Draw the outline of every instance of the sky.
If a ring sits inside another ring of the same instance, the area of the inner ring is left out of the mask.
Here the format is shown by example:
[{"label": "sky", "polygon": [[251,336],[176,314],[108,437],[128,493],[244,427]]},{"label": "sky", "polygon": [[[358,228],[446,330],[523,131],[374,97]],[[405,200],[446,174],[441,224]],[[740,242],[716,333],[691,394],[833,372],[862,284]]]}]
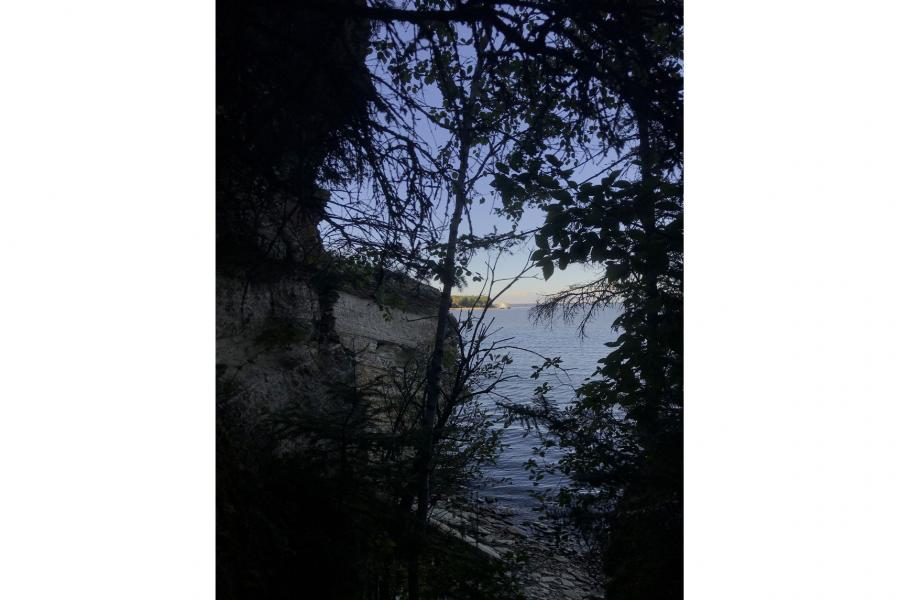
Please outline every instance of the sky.
[{"label": "sky", "polygon": [[[513,304],[534,304],[541,296],[552,294],[575,284],[587,282],[597,278],[597,267],[580,264],[569,264],[565,270],[555,269],[549,280],[544,280],[540,267],[533,268],[498,299]],[[494,228],[499,232],[509,231],[512,225],[511,221],[495,213],[501,202],[489,184],[491,177],[487,175],[474,184],[472,201],[469,205],[472,226],[474,235],[491,233]],[[497,264],[496,275],[498,279],[508,279],[520,273],[535,249],[533,242],[520,244],[513,252],[501,255]],[[544,221],[544,213],[540,208],[526,207],[517,229],[528,230],[541,226]],[[603,166],[589,162],[574,171],[573,178],[579,182],[592,176]],[[471,271],[485,273],[485,261],[489,258],[496,259],[496,253],[491,256],[482,251],[474,257],[469,266]],[[432,139],[437,143],[444,143],[447,133],[421,124],[423,137]],[[472,282],[471,277],[467,285],[455,291],[465,295],[478,295],[482,288],[482,282]],[[439,104],[440,100],[433,89],[426,89],[426,97],[434,104]],[[468,233],[469,220],[464,218],[461,233]],[[483,205],[474,199],[479,197],[484,198]],[[501,288],[507,284],[502,283],[497,287]]]},{"label": "sky", "polygon": [[[524,277],[507,290],[500,299],[508,303],[532,304],[541,296],[562,290],[574,284],[586,282],[596,278],[597,268],[578,264],[569,264],[565,270],[555,269],[550,279],[545,281],[539,268],[534,268]],[[488,233],[495,225],[499,232],[509,228],[510,222],[497,215],[493,211],[496,200],[487,195],[485,204],[474,203],[471,208],[472,223],[476,233]],[[526,264],[534,248],[533,242],[520,245],[513,253],[502,255],[497,264],[497,275],[498,279],[509,278],[519,273]],[[540,226],[543,222],[543,211],[535,208],[527,208],[524,214],[519,229],[525,230]],[[485,253],[479,253],[470,264],[470,270],[477,272],[484,272],[485,261],[489,256]],[[482,284],[471,282],[461,290],[462,294],[477,295],[481,289]]]},{"label": "sky", "polygon": [[[574,284],[584,283],[597,278],[598,267],[570,263],[565,270],[555,269],[550,279],[545,281],[540,268],[533,268],[498,299],[510,303],[532,304],[542,296],[563,290]],[[511,227],[510,221],[496,214],[495,209],[499,203],[499,198],[495,198],[489,185],[490,177],[484,177],[474,185],[474,195],[485,199],[484,205],[474,201],[470,203],[470,215],[474,235],[490,233],[495,227],[498,232],[510,231]],[[496,276],[498,280],[508,279],[520,273],[534,250],[534,243],[523,243],[512,252],[503,254],[497,263]],[[540,226],[544,219],[543,210],[528,206],[518,226],[518,230],[529,230]],[[418,122],[417,128],[424,139],[431,139],[437,146],[446,143],[448,133],[430,126],[423,120]],[[475,256],[468,266],[472,272],[486,273],[485,260],[496,259],[496,252],[492,256],[484,251]],[[573,178],[579,181],[594,175],[600,166],[595,164],[585,164],[573,174]],[[441,105],[441,97],[435,85],[425,85],[424,97],[430,105]],[[470,277],[468,284],[454,292],[469,295],[478,295],[482,290],[483,283],[471,281]],[[461,47],[460,54],[465,62],[474,58],[470,47]],[[414,27],[399,28],[401,38],[412,39]],[[461,233],[468,233],[468,220],[464,219]],[[499,281],[493,293],[507,284]],[[378,68],[378,61],[370,63],[371,68]]]}]

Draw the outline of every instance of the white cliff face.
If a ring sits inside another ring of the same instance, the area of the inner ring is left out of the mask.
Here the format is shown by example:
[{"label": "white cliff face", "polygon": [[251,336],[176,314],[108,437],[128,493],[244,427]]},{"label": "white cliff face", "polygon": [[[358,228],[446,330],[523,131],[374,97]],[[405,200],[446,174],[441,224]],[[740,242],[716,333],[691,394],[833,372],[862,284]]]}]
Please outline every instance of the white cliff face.
[{"label": "white cliff face", "polygon": [[319,370],[319,349],[313,341],[318,304],[316,296],[308,286],[284,281],[246,285],[236,279],[217,277],[216,347],[217,395],[218,403],[238,404],[252,421],[253,415],[286,406],[294,398],[316,390],[311,382]]},{"label": "white cliff face", "polygon": [[342,340],[355,347],[360,349],[370,342],[393,344],[405,348],[414,349],[423,344],[433,343],[436,316],[392,308],[381,310],[374,301],[358,297],[342,291],[335,307],[336,329]]},{"label": "white cliff face", "polygon": [[342,292],[334,309],[336,331],[341,339],[341,345],[351,352],[355,358],[357,384],[369,384],[392,368],[400,368],[410,361],[420,360],[429,350],[434,341],[436,316],[396,309],[381,310],[374,301]]},{"label": "white cliff face", "polygon": [[287,279],[250,285],[221,275],[217,281],[217,378],[219,402],[236,403],[247,410],[248,418],[278,409],[298,400],[316,405],[328,397],[327,389],[333,385],[362,386],[373,382],[381,375],[427,356],[434,337],[434,315],[425,314],[432,303],[436,312],[437,304],[427,293],[411,303],[417,312],[393,308],[383,310],[373,301],[348,292],[340,292],[333,309],[336,340],[323,343],[317,336],[320,303],[316,292],[306,283]]}]

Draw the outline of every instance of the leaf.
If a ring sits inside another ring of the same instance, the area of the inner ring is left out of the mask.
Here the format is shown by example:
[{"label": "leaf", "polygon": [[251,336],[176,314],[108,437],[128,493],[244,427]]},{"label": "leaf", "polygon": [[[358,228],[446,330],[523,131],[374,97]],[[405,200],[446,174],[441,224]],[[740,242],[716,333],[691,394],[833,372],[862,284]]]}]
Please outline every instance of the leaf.
[{"label": "leaf", "polygon": [[611,281],[615,281],[624,278],[628,273],[629,269],[627,263],[608,263],[606,269],[606,277]]},{"label": "leaf", "polygon": [[618,177],[622,171],[621,169],[617,169],[609,172],[607,176],[603,178],[604,184],[609,184],[615,181]]},{"label": "leaf", "polygon": [[571,195],[566,191],[561,189],[550,191],[550,195],[555,199],[561,202],[566,203],[571,203],[572,199]]},{"label": "leaf", "polygon": [[584,262],[587,258],[589,246],[582,241],[578,241],[572,244],[570,251],[571,257],[572,262]]},{"label": "leaf", "polygon": [[552,261],[548,261],[542,264],[542,268],[544,279],[547,280],[552,276],[554,269]]},{"label": "leaf", "polygon": [[559,187],[558,183],[555,178],[549,176],[544,174],[539,174],[537,177],[537,181],[543,186],[549,188],[557,188]]}]

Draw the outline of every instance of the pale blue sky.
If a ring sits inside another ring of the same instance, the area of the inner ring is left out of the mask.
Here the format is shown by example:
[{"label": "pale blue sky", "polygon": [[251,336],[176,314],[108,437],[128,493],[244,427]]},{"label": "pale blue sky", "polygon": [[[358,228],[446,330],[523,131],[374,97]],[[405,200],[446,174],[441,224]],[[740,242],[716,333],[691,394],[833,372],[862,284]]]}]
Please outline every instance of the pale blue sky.
[{"label": "pale blue sky", "polygon": [[[598,274],[597,268],[571,263],[565,270],[556,269],[550,279],[545,281],[539,268],[534,268],[507,291],[501,299],[510,303],[533,303],[539,296],[557,292],[574,284],[586,282],[596,278]],[[490,233],[495,226],[500,233],[511,230],[511,222],[495,213],[495,204],[499,203],[499,199],[493,197],[489,176],[481,179],[476,185],[470,210],[473,233],[477,235]],[[518,246],[514,252],[502,255],[497,263],[496,278],[509,278],[521,272],[534,249],[533,243],[529,242]],[[443,144],[447,138],[447,132],[432,126],[422,119],[416,126],[423,138],[432,140],[437,146]],[[544,214],[540,209],[526,208],[518,227],[519,231],[533,229],[543,224]],[[424,98],[432,105],[441,105],[441,95],[435,85],[426,85],[423,90]],[[594,175],[601,167],[596,164],[585,164],[575,171],[574,178],[579,181]],[[483,252],[476,255],[468,266],[472,272],[486,273],[485,264],[488,254]],[[482,289],[482,282],[471,282],[458,291],[465,294],[478,294]],[[412,39],[414,26],[398,27],[402,39]],[[460,53],[464,61],[474,60],[471,48],[462,46]],[[468,219],[463,222],[461,233],[468,233]],[[494,289],[495,293],[507,283],[497,283]],[[486,199],[484,205],[477,202],[479,197]],[[372,68],[378,68],[377,62],[369,62]]]},{"label": "pale blue sky", "polygon": [[[538,296],[552,293],[564,289],[573,284],[585,282],[596,277],[597,271],[579,264],[571,264],[564,270],[556,269],[550,279],[545,281],[539,267],[528,272],[531,277],[524,278],[517,282],[503,295],[502,300],[511,303],[533,303]],[[499,231],[508,230],[511,223],[493,213],[493,199],[487,194],[485,204],[474,203],[471,210],[473,226],[476,234],[490,232],[495,225]],[[501,256],[497,264],[497,278],[507,278],[519,273],[526,264],[534,248],[533,242],[519,246],[514,253]],[[526,210],[519,229],[528,230],[543,224],[544,214],[540,209],[531,208]],[[483,272],[487,254],[479,253],[470,264],[470,269],[475,272]],[[470,283],[461,292],[465,294],[476,294],[480,291],[482,283]],[[499,288],[506,284],[498,284]]]}]

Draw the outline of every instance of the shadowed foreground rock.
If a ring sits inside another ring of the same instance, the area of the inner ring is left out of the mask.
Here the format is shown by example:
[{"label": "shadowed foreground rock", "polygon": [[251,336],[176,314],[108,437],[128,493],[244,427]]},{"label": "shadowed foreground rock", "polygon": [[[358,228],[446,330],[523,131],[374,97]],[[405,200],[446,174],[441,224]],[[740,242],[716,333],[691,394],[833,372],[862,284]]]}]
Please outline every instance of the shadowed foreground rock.
[{"label": "shadowed foreground rock", "polygon": [[526,598],[533,600],[557,599],[566,600],[597,600],[605,598],[595,565],[587,555],[587,548],[572,540],[566,541],[558,539],[553,529],[544,523],[506,508],[485,503],[467,504],[464,509],[447,502],[438,505],[431,514],[431,522],[437,528],[462,539],[491,559],[508,561],[512,570],[510,574],[521,584]]}]

